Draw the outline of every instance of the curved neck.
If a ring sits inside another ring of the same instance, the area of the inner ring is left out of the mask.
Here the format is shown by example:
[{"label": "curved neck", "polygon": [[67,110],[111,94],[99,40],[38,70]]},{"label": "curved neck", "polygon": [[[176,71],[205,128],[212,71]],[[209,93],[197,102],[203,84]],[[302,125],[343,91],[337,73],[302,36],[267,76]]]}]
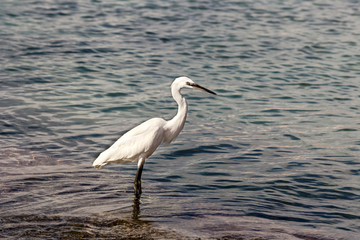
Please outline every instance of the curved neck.
[{"label": "curved neck", "polygon": [[188,105],[185,98],[182,96],[179,90],[172,88],[172,95],[174,99],[177,103],[178,105],[178,109],[177,113],[171,120],[167,121],[165,128],[166,133],[165,134],[165,142],[169,143],[175,139],[183,128],[186,120],[187,115]]},{"label": "curved neck", "polygon": [[[177,102],[178,106],[178,111],[176,115],[169,121],[172,121],[182,123],[182,126],[183,128],[186,118],[187,114],[188,106],[186,99],[181,95],[180,91],[179,91],[172,89],[172,94],[175,101]],[[182,128],[180,130],[181,131]]]}]

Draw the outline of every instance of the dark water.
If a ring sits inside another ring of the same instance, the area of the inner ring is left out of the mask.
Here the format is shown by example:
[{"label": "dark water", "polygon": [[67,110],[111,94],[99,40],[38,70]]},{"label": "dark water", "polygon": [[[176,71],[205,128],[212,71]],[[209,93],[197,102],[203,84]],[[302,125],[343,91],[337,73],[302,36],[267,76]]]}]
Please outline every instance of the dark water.
[{"label": "dark water", "polygon": [[[360,95],[359,91],[360,69],[360,1],[128,1],[48,1],[44,0],[22,1],[2,0],[0,4],[0,164],[0,218],[2,238],[103,238],[182,239],[186,238],[251,239],[358,239],[360,232]],[[185,91],[190,107],[185,129],[174,144],[161,147],[146,163],[143,178],[143,195],[140,202],[134,201],[132,185],[136,169],[135,164],[113,165],[97,171],[90,166],[94,158],[126,130],[151,117],[172,118],[177,108],[170,95],[169,86],[174,77],[187,75],[197,82],[217,92],[219,96],[210,96],[204,93]]]}]

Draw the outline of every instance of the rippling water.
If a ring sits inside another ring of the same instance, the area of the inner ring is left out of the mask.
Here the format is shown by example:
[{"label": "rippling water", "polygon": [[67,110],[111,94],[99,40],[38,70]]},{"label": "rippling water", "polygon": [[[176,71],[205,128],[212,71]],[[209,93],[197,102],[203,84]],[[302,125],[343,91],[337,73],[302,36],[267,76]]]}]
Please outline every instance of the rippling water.
[{"label": "rippling water", "polygon": [[[0,2],[0,120],[1,162],[0,205],[1,237],[29,238],[92,237],[160,239],[208,238],[317,239],[357,239],[360,233],[360,136],[360,96],[359,92],[360,64],[359,40],[360,5],[358,0],[338,1],[112,1],[52,1],[48,0],[20,1],[5,0]],[[171,118],[178,109],[170,94],[169,87],[174,77],[187,75],[197,82],[217,92],[218,96],[186,91],[189,107],[188,119],[184,130],[173,145],[161,147],[146,163],[143,178],[144,192],[140,203],[133,199],[132,184],[136,170],[135,164],[113,165],[97,171],[90,166],[95,157],[128,129],[151,117]]]}]

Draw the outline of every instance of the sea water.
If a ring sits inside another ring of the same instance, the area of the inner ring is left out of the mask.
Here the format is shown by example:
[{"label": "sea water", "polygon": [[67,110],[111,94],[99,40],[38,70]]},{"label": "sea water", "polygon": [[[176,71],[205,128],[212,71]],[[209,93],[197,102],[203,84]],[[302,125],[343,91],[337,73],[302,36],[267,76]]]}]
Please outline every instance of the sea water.
[{"label": "sea water", "polygon": [[[336,1],[206,1],[122,1],[80,0],[76,1],[50,0],[15,1],[3,0],[0,4],[0,173],[0,236],[4,238],[95,238],[192,239],[196,238],[239,239],[358,239],[360,232],[360,119],[360,61],[359,42],[360,5],[358,0]],[[189,112],[184,130],[173,144],[161,146],[146,163],[143,174],[143,193],[140,200],[134,200],[133,184],[137,164],[114,164],[97,171],[91,167],[93,160],[127,130],[152,117],[172,118],[178,109],[170,94],[170,85],[173,79],[183,75],[216,92],[217,96],[191,90],[182,90],[189,104]]]}]

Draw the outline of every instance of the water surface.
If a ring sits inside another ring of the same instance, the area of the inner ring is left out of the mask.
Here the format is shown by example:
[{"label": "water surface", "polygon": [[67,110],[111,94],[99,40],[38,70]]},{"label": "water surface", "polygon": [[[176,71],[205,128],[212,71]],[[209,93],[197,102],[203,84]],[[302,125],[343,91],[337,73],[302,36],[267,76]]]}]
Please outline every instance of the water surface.
[{"label": "water surface", "polygon": [[[70,237],[168,239],[200,238],[325,239],[357,239],[360,233],[360,169],[359,154],[360,104],[359,1],[249,1],[56,1],[44,0],[20,2],[7,0],[0,3],[0,119],[1,163],[0,204],[1,238],[53,238]],[[143,175],[143,194],[140,202],[134,201],[132,185],[136,170],[135,164],[111,165],[99,171],[90,167],[94,158],[127,130],[150,117],[172,118],[178,109],[170,94],[169,87],[174,77],[187,75],[198,83],[217,92],[217,97],[194,91],[183,91],[189,103],[189,113],[185,128],[174,144],[160,147],[146,163]]]}]

